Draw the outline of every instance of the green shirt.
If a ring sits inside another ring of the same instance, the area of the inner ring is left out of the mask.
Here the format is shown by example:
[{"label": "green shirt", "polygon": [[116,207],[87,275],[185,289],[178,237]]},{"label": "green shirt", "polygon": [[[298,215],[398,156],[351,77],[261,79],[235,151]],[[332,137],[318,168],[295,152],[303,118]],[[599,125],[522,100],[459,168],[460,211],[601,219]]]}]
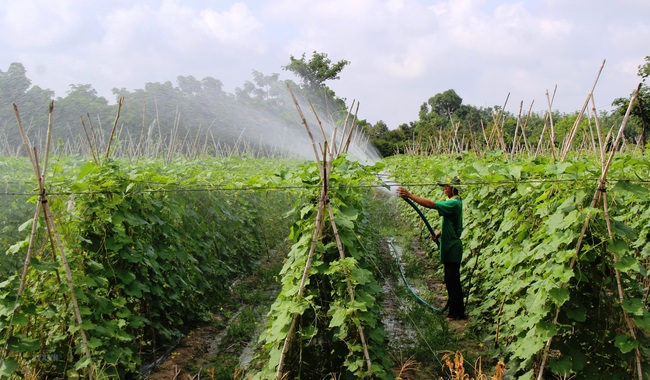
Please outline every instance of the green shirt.
[{"label": "green shirt", "polygon": [[449,262],[460,263],[462,259],[462,245],[461,236],[463,227],[462,224],[462,202],[459,196],[455,196],[445,201],[435,202],[436,208],[442,218],[442,223],[441,234],[439,239],[440,257],[440,262]]}]

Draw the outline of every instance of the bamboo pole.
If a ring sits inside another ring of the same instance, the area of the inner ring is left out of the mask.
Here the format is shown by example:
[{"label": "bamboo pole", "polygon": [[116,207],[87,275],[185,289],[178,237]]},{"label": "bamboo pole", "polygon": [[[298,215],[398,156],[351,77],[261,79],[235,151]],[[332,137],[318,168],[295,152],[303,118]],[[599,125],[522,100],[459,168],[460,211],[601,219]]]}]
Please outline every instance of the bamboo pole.
[{"label": "bamboo pole", "polygon": [[490,142],[487,136],[485,129],[483,120],[481,119],[480,125],[481,125],[482,134],[484,138],[486,144],[486,148],[489,152],[490,148]]},{"label": "bamboo pole", "polygon": [[[342,242],[336,224],[331,203],[327,203],[331,224],[335,238],[340,259],[345,259],[345,254]],[[360,321],[358,322],[357,327],[358,332],[362,345],[367,368],[368,371],[371,371],[372,364],[366,339],[363,327]],[[355,296],[353,287],[349,277],[349,273],[346,272],[346,277],[348,293],[351,302],[355,302]],[[355,319],[358,319],[358,313],[356,309],[354,312]]]},{"label": "bamboo pole", "polygon": [[517,142],[518,135],[518,131],[520,127],[521,123],[521,114],[523,106],[523,101],[520,101],[520,105],[515,128],[511,150],[510,159],[514,159],[514,154],[515,156],[518,140]]},{"label": "bamboo pole", "polygon": [[[39,202],[42,206],[43,216],[49,234],[49,231],[54,235],[62,262],[66,272],[69,289],[74,311],[77,321],[82,339],[84,353],[87,358],[90,358],[90,353],[88,345],[86,333],[82,326],[82,319],[76,296],[74,292],[74,284],[71,271],[64,250],[62,243],[54,222],[53,216],[50,210],[44,186],[44,177],[39,177],[39,189],[40,191]],[[36,155],[36,148],[34,148],[35,153]],[[38,160],[36,162],[38,166]]]},{"label": "bamboo pole", "polygon": [[553,95],[549,100],[548,91],[547,89],[546,94],[548,109],[549,130],[550,136],[550,147],[553,160],[556,160],[555,145],[556,136],[555,132],[553,116],[552,107],[557,88],[557,85],[555,85]]},{"label": "bamboo pole", "polygon": [[348,136],[344,147],[344,152],[347,152],[349,148],[350,142],[354,128],[355,122],[356,124],[358,110],[359,108],[359,102],[357,102],[355,111]]},{"label": "bamboo pole", "polygon": [[534,103],[534,99],[530,105],[524,124],[522,125],[522,129],[521,136],[523,137],[524,143],[528,156],[529,157],[530,157],[531,151],[530,146],[528,140],[526,136],[526,128],[530,119],[530,114],[531,116],[532,108]]},{"label": "bamboo pole", "polygon": [[[352,110],[354,106],[355,102],[355,100],[353,100],[351,105],[347,112],[344,122],[343,129],[341,136],[341,142],[338,147],[334,146],[335,153],[336,153],[340,152],[343,148],[344,144],[344,140],[346,135],[348,124],[349,118],[352,113]],[[334,144],[335,144],[335,140],[332,140],[332,144]]]},{"label": "bamboo pole", "polygon": [[118,103],[118,107],[116,115],[110,135],[105,154],[105,158],[109,157],[111,145],[114,138],[115,132],[119,118],[122,106],[124,101],[124,97],[122,96],[119,101]]},{"label": "bamboo pole", "polygon": [[505,110],[509,99],[510,93],[508,93],[503,106],[499,111],[497,116],[494,120],[495,124],[495,128],[497,128],[498,140],[500,144],[504,154],[504,158],[508,159],[507,158],[507,148],[505,144],[503,127],[505,122],[505,117],[504,115],[503,122],[499,123],[499,119],[501,119],[501,116]]},{"label": "bamboo pole", "polygon": [[316,162],[319,167],[319,170],[321,170],[320,165],[318,158],[319,157],[318,150],[316,146],[316,143],[314,139],[305,117],[292,90],[291,89],[289,84],[287,82],[287,87],[293,100],[303,124],[305,126],[307,133],[309,137],[312,142],[312,146],[314,153],[317,158]]},{"label": "bamboo pole", "polygon": [[606,60],[603,60],[595,80],[579,113],[569,134],[569,138],[563,150],[560,161],[564,161],[569,154],[570,148],[578,128],[580,122],[590,101],[593,96],[594,91],[605,64]]},{"label": "bamboo pole", "polygon": [[[645,154],[645,150],[647,133],[648,125],[648,120],[646,120],[646,116],[644,110],[644,106],[642,96],[637,98],[642,124],[642,131],[637,145],[641,145],[642,156],[646,155]],[[640,83],[637,91],[639,91],[643,83]]]},{"label": "bamboo pole", "polygon": [[80,116],[80,120],[88,143],[90,152],[93,159],[95,163],[99,162],[96,156],[95,152],[95,148],[88,132],[88,129],[85,124],[84,119],[84,115]]}]

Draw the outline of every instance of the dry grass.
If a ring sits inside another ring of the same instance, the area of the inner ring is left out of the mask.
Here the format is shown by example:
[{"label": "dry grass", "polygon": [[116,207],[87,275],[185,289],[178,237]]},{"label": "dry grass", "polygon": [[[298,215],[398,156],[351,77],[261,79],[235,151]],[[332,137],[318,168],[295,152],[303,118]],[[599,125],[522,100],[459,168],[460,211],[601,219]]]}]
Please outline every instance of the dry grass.
[{"label": "dry grass", "polygon": [[473,372],[475,373],[475,377],[471,377],[466,371],[464,357],[460,351],[453,352],[449,351],[442,356],[445,363],[443,366],[443,371],[447,370],[449,371],[451,380],[503,380],[505,372],[505,364],[501,361],[497,363],[496,367],[492,375],[483,372],[481,358],[479,357],[476,361],[473,367]]}]

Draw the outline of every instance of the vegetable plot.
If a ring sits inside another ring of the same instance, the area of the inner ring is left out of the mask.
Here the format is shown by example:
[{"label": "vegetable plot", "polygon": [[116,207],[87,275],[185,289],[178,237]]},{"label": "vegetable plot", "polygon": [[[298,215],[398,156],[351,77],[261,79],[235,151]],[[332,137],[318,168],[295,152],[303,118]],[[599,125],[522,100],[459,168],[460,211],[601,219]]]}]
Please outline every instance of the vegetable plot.
[{"label": "vegetable plot", "polygon": [[485,341],[496,348],[496,354],[505,358],[511,373],[523,378],[577,375],[581,378],[626,378],[648,376],[650,320],[648,297],[650,286],[646,270],[650,265],[650,193],[648,186],[650,164],[646,158],[623,155],[612,161],[607,182],[602,182],[603,165],[580,158],[559,162],[546,158],[505,161],[498,152],[481,159],[467,154],[461,157],[394,157],[384,161],[396,180],[433,199],[440,197],[440,190],[434,183],[441,178],[457,176],[461,178],[465,226],[463,239],[465,248],[463,274],[465,292],[469,294],[469,309],[474,326],[484,334]]},{"label": "vegetable plot", "polygon": [[[26,265],[26,277],[22,283],[19,270],[0,281],[0,346],[3,350],[0,377],[12,374],[96,377],[104,375],[124,376],[128,373],[137,373],[143,361],[153,360],[161,349],[177,340],[183,330],[208,319],[210,306],[228,294],[227,287],[235,277],[247,272],[259,257],[284,239],[288,227],[281,216],[291,205],[290,192],[278,192],[269,197],[263,187],[276,180],[272,174],[278,164],[267,160],[233,158],[163,164],[159,159],[131,163],[105,159],[101,163],[89,162],[76,167],[65,167],[65,177],[57,175],[49,182],[47,198],[67,262],[64,264],[54,242],[58,239],[46,229],[41,217],[24,224],[21,234],[26,239],[10,247],[8,255],[25,258],[30,242],[29,230],[34,226],[33,253]],[[74,315],[71,294],[77,298],[80,321]],[[73,291],[69,290],[64,269],[69,266]],[[20,284],[24,284],[24,292],[18,297]],[[86,333],[85,344],[79,331]]]}]

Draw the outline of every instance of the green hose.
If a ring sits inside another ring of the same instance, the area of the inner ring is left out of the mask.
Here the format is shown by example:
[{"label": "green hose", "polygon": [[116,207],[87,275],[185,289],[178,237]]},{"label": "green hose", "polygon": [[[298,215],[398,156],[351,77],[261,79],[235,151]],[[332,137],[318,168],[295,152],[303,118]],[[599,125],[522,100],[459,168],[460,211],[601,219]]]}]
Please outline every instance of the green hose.
[{"label": "green hose", "polygon": [[400,256],[397,252],[397,249],[393,245],[391,241],[388,242],[395,255],[402,279],[410,293],[422,304],[428,307],[435,312],[439,313],[443,313],[447,308],[447,304],[441,309],[436,308],[428,303],[416,294],[411,287],[406,278],[400,261]]}]

